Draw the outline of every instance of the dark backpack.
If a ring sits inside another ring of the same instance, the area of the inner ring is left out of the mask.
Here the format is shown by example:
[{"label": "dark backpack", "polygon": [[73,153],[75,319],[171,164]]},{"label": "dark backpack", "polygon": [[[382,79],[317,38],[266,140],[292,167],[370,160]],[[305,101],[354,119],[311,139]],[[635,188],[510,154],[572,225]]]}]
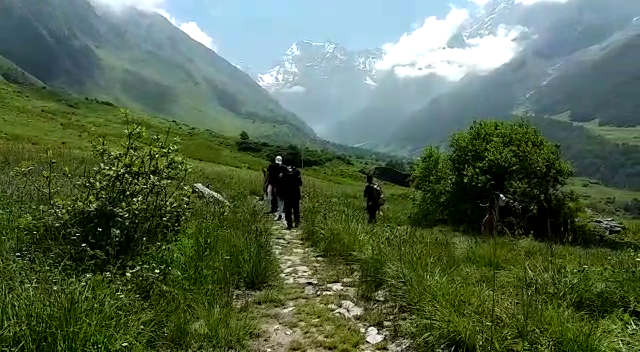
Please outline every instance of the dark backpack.
[{"label": "dark backpack", "polygon": [[385,197],[384,193],[380,186],[377,184],[373,184],[372,187],[372,201],[379,206],[383,206],[384,205],[386,200]]},{"label": "dark backpack", "polygon": [[293,188],[300,187],[301,183],[300,177],[300,173],[296,167],[292,166],[286,166],[282,168],[282,179],[285,187],[289,188]]}]

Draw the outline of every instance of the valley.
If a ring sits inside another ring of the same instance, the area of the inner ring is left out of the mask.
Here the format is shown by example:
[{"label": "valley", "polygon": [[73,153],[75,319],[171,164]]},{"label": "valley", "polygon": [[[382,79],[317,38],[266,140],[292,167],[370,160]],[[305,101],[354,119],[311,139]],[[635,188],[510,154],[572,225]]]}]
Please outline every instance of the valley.
[{"label": "valley", "polygon": [[[491,0],[463,8],[450,8],[447,17],[431,16],[394,42],[356,51],[335,41],[298,40],[264,73],[246,73],[226,58],[235,43],[212,37],[206,45],[182,25],[198,26],[215,11],[190,12],[170,1],[128,3],[105,0],[0,1],[0,350],[15,351],[552,351],[637,351],[640,345],[640,117],[635,93],[640,4],[626,0],[582,0],[548,1]],[[264,171],[278,156],[302,174],[300,227],[291,229],[267,210]],[[383,190],[379,199],[364,191],[368,174]],[[243,18],[248,29],[262,21],[247,9]],[[295,17],[285,11],[273,18],[277,22]],[[367,221],[370,208],[376,208],[377,223]],[[184,23],[186,11],[196,19]]]}]

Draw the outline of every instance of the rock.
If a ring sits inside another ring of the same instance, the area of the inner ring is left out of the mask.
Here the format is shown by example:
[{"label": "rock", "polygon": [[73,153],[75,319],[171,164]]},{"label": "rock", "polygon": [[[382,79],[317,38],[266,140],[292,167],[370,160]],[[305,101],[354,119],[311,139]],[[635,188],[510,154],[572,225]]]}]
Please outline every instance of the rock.
[{"label": "rock", "polygon": [[288,267],[290,268],[286,268],[284,271],[285,274],[291,273],[294,269],[295,268]]},{"label": "rock", "polygon": [[305,294],[308,295],[315,295],[317,291],[313,286],[306,286],[305,289]]},{"label": "rock", "polygon": [[342,284],[343,283],[334,283],[330,284],[327,284],[327,288],[328,286],[332,291],[337,292],[342,291],[344,288]]},{"label": "rock", "polygon": [[381,301],[381,302],[386,300],[386,297],[387,295],[385,291],[379,290],[381,291],[377,291],[374,295],[374,297],[377,301]]},{"label": "rock", "polygon": [[294,270],[297,270],[299,272],[310,272],[310,269],[306,266],[299,266],[294,268],[296,269]]},{"label": "rock", "polygon": [[329,310],[334,310],[339,309],[337,308],[339,307],[334,304],[331,304],[327,305],[327,308],[331,309]]},{"label": "rock", "polygon": [[393,323],[388,321],[384,321],[383,324],[384,327],[387,328],[391,328],[393,325]]},{"label": "rock", "polygon": [[197,191],[207,199],[211,201],[217,201],[221,202],[227,206],[230,206],[230,203],[222,196],[216,192],[213,191],[206,187],[200,183],[196,183],[195,185],[194,183],[194,191]]},{"label": "rock", "polygon": [[318,280],[313,278],[298,278],[294,281],[300,284],[307,285],[316,285],[318,284]]},{"label": "rock", "polygon": [[283,310],[282,311],[283,314],[287,314],[290,313],[295,310],[295,307],[290,307],[288,308],[287,308]]},{"label": "rock", "polygon": [[623,225],[616,222],[611,218],[603,218],[605,219],[599,218],[601,219],[593,219],[592,222],[594,225],[600,228],[605,231],[609,234],[613,234],[613,235],[621,233],[625,228]]},{"label": "rock", "polygon": [[364,313],[364,309],[354,304],[353,302],[344,300],[346,301],[341,301],[341,307],[348,312],[348,317],[352,317],[354,318],[360,316]]},{"label": "rock", "polygon": [[294,283],[294,279],[293,278],[289,278],[285,280],[285,284],[292,284]]},{"label": "rock", "polygon": [[376,344],[381,342],[385,339],[384,335],[378,333],[378,330],[374,327],[369,327],[366,331],[365,339],[368,343],[372,344]]}]

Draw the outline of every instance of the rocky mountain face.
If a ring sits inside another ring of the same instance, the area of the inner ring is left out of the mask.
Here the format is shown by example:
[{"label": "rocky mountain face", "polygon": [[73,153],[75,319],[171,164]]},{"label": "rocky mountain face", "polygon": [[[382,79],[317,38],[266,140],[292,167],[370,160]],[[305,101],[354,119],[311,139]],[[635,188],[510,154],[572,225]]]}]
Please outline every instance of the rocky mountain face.
[{"label": "rocky mountain face", "polygon": [[329,41],[321,43],[306,41],[299,41],[291,46],[286,52],[279,63],[266,73],[257,75],[256,81],[280,101],[284,107],[297,114],[321,134],[334,123],[353,113],[363,106],[376,85],[379,78],[375,66],[378,61],[382,59],[383,53],[381,49],[358,51],[352,51],[341,45]]},{"label": "rocky mountain face", "polygon": [[[515,110],[525,109],[538,115],[552,115],[571,110],[573,120],[588,121],[599,118],[601,123],[630,126],[640,124],[640,116],[632,113],[638,109],[636,96],[638,91],[637,74],[640,70],[639,49],[637,16],[640,16],[640,3],[626,0],[600,1],[592,0],[540,1],[531,5],[525,5],[514,0],[501,0],[488,3],[483,14],[461,33],[453,45],[465,46],[471,39],[497,33],[504,26],[523,28],[518,38],[520,49],[517,55],[507,63],[486,74],[469,74],[440,94],[425,96],[424,105],[401,120],[395,131],[375,144],[377,149],[416,154],[427,144],[443,144],[454,131],[467,127],[475,118],[511,118]],[[397,117],[387,116],[387,120],[397,120]]]},{"label": "rocky mountain face", "polygon": [[0,5],[0,54],[8,64],[0,63],[4,67],[17,67],[50,87],[65,89],[77,94],[109,100],[121,105],[145,110],[153,114],[234,135],[244,130],[269,137],[284,139],[294,136],[315,138],[313,131],[295,115],[285,109],[247,75],[209,49],[192,39],[159,14],[131,9],[115,12],[105,8],[95,7],[86,0],[1,0]]},{"label": "rocky mountain face", "polygon": [[518,47],[517,54],[506,63],[488,72],[471,72],[459,80],[449,80],[435,74],[413,77],[398,77],[393,72],[376,70],[375,66],[386,54],[379,50],[368,51],[368,68],[364,71],[357,65],[359,56],[331,43],[300,42],[290,48],[282,62],[266,74],[258,76],[258,82],[267,89],[284,105],[301,116],[313,126],[322,128],[322,135],[338,142],[405,154],[415,154],[428,144],[443,144],[452,132],[464,128],[477,118],[511,118],[514,111],[526,110],[541,115],[552,115],[572,110],[572,119],[583,121],[598,119],[599,123],[626,126],[640,125],[640,115],[635,114],[637,110],[637,74],[640,70],[639,26],[640,2],[628,0],[541,0],[537,1],[491,0],[477,13],[447,42],[447,48],[463,50],[474,46],[480,38],[499,35],[503,30],[516,30],[519,34],[513,39]]}]

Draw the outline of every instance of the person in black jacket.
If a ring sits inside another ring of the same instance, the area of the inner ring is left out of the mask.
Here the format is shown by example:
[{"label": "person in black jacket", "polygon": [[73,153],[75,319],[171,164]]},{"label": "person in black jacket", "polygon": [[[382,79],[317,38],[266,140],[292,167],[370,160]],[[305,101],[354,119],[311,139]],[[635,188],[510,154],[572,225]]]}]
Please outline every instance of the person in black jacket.
[{"label": "person in black jacket", "polygon": [[364,197],[366,200],[366,206],[367,212],[369,216],[369,223],[373,224],[377,221],[376,217],[381,207],[384,203],[384,195],[379,185],[373,182],[373,175],[367,175],[367,183],[364,190]]},{"label": "person in black jacket", "polygon": [[287,229],[290,230],[294,227],[298,227],[300,224],[300,205],[302,180],[300,171],[293,165],[291,160],[287,159],[283,168],[281,183],[281,189],[283,193],[285,217],[287,224]]}]

